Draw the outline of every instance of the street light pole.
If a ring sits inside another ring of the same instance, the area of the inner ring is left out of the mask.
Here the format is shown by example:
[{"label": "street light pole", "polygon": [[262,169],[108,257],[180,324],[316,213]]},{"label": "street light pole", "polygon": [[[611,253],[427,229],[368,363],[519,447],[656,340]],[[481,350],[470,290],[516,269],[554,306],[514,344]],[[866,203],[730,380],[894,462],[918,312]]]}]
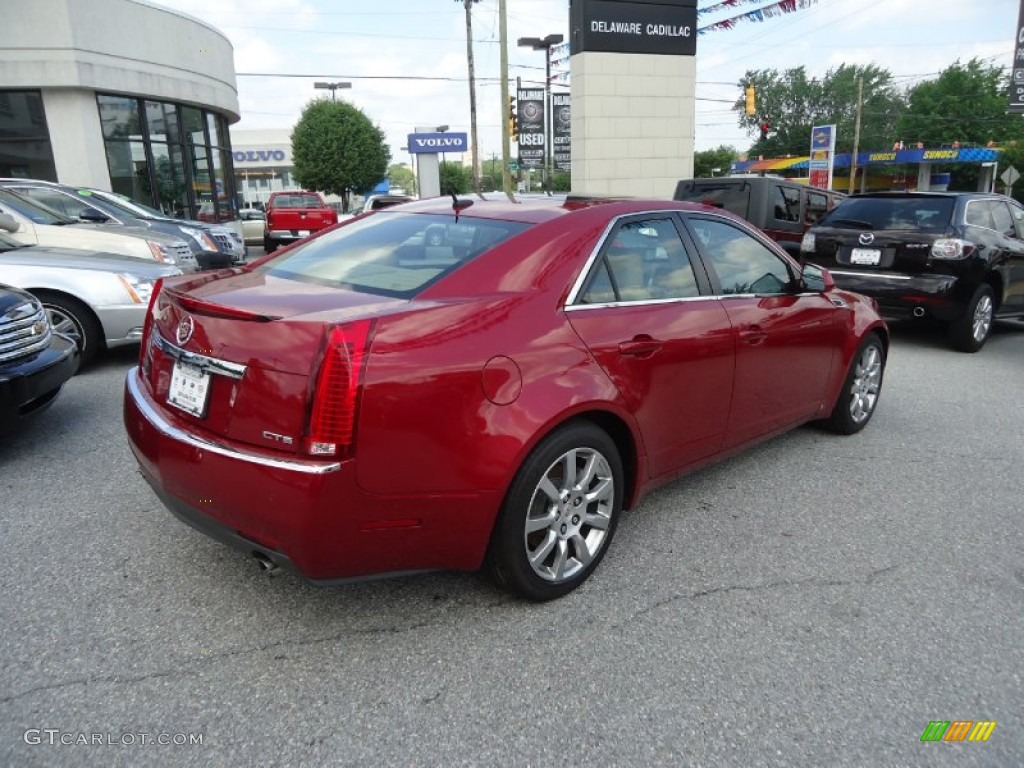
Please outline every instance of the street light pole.
[{"label": "street light pole", "polygon": [[543,38],[518,38],[518,45],[545,51],[545,69],[546,75],[545,86],[544,151],[545,155],[543,173],[545,190],[550,194],[551,190],[552,160],[552,147],[553,143],[552,130],[553,122],[551,96],[551,48],[564,40],[564,36],[560,34],[550,34]]},{"label": "street light pole", "polygon": [[336,100],[336,90],[341,89],[350,89],[352,86],[351,82],[327,82],[319,81],[314,83],[314,88],[330,90],[332,102]]}]

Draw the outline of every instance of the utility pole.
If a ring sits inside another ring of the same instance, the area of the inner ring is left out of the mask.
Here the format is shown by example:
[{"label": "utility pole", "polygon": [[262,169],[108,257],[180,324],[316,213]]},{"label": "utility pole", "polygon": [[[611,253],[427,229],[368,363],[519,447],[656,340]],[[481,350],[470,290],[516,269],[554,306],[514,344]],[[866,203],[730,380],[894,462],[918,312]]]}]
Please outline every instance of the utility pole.
[{"label": "utility pole", "polygon": [[502,171],[503,189],[510,201],[515,202],[512,186],[512,180],[509,166],[511,161],[509,124],[511,119],[509,96],[507,39],[507,0],[499,0],[500,93],[502,114],[502,156],[503,164]]},{"label": "utility pole", "polygon": [[472,40],[472,18],[471,11],[473,4],[481,0],[462,0],[464,4],[466,20],[466,36],[471,122],[471,153],[472,175],[472,186],[475,193],[480,197],[479,160],[475,82],[475,67]]},{"label": "utility pole", "polygon": [[850,172],[848,192],[851,194],[855,192],[857,167],[857,158],[859,151],[859,145],[861,122],[863,87],[863,76],[858,76],[858,89],[853,150],[851,157]]}]

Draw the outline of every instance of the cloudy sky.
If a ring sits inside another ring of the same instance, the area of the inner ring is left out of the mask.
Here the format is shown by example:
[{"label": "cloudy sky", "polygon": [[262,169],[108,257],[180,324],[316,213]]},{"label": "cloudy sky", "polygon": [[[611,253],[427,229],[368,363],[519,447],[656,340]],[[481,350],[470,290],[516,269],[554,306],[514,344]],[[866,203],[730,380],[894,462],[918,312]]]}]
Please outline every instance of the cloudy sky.
[{"label": "cloudy sky", "polygon": [[[315,80],[350,81],[353,89],[337,92],[365,111],[386,133],[395,161],[409,160],[401,148],[415,127],[448,124],[453,131],[469,131],[469,118],[464,7],[459,0],[160,0],[160,4],[188,13],[221,29],[233,43],[242,119],[233,129],[292,128],[304,104],[316,95]],[[958,59],[984,58],[1004,67],[1010,65],[1020,0],[817,0],[809,8],[758,23],[742,23],[729,30],[708,32],[698,38],[696,147],[699,151],[727,143],[745,151],[753,137],[740,129],[728,103],[739,97],[737,82],[747,68],[806,66],[813,76],[841,63],[876,64],[889,69],[902,85],[932,76]],[[472,9],[481,159],[500,152],[498,0],[481,0]],[[544,54],[515,46],[516,39],[568,33],[568,0],[508,0],[510,77],[540,86],[544,84]],[[711,24],[772,3],[741,0],[737,8],[700,16],[700,25]],[[714,5],[719,0],[698,0],[699,9]]]}]

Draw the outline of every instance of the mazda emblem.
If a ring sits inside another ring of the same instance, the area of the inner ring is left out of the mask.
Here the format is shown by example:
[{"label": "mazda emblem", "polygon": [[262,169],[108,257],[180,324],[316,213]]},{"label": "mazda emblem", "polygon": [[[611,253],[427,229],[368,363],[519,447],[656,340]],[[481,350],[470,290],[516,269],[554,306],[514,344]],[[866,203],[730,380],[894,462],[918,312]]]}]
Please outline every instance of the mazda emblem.
[{"label": "mazda emblem", "polygon": [[872,244],[875,238],[874,233],[866,232],[859,235],[859,240],[860,244],[864,245],[868,245]]},{"label": "mazda emblem", "polygon": [[185,345],[191,338],[194,332],[194,322],[191,316],[187,315],[179,322],[176,333],[176,338],[179,345]]}]

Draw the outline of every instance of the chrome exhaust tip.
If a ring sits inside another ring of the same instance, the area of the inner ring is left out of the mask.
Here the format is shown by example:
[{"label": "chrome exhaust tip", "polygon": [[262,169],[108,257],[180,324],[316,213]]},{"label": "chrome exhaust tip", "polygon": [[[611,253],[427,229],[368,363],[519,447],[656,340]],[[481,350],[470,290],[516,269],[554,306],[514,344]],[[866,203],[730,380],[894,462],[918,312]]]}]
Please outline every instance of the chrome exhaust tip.
[{"label": "chrome exhaust tip", "polygon": [[913,316],[919,318],[925,316],[925,308],[918,306],[913,309]]},{"label": "chrome exhaust tip", "polygon": [[280,567],[264,554],[259,552],[254,552],[253,555],[257,562],[260,570],[268,576],[274,576],[279,572]]}]

